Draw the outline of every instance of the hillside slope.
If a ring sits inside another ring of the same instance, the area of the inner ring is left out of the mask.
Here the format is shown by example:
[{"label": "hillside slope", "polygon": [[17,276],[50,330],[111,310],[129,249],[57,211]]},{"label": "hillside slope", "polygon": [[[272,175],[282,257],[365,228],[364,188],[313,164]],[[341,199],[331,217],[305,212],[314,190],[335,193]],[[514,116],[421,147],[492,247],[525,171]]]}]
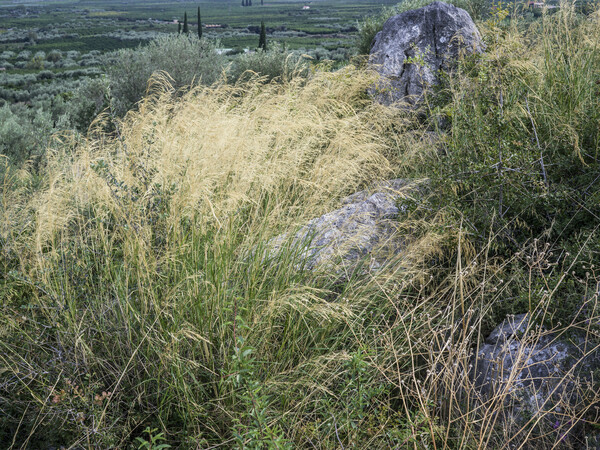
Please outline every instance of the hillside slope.
[{"label": "hillside slope", "polygon": [[[334,72],[315,69],[305,77],[267,83],[256,77],[236,85],[221,84],[174,93],[165,74],[155,76],[148,96],[118,124],[100,115],[85,139],[58,135],[48,150],[43,172],[7,166],[2,172],[0,234],[0,441],[16,447],[135,448],[153,440],[179,448],[307,448],[501,448],[510,442],[541,448],[579,448],[597,425],[598,386],[589,385],[589,396],[570,409],[544,411],[519,426],[495,422],[505,406],[502,395],[481,404],[468,375],[473,352],[492,329],[510,313],[538,312],[539,324],[566,334],[584,329],[589,350],[599,343],[598,277],[600,208],[598,183],[600,46],[599,15],[579,16],[566,4],[561,11],[526,27],[496,18],[480,25],[489,50],[463,61],[428,98],[426,110],[412,114],[372,103],[366,93],[376,75],[353,65]],[[303,268],[294,244],[274,255],[267,242],[338,206],[341,198],[377,181],[394,178],[429,179],[430,189],[408,206],[397,227],[406,237],[406,251],[380,271],[358,271],[341,281],[336,274]]]}]

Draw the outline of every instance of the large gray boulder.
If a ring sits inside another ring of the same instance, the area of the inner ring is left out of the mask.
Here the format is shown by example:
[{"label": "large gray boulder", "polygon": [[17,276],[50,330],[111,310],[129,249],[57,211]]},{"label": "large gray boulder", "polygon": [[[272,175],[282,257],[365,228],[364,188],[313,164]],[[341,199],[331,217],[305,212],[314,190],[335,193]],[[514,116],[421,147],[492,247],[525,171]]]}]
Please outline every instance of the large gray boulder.
[{"label": "large gray boulder", "polygon": [[270,243],[274,255],[278,253],[282,247],[288,246],[299,251],[296,260],[306,268],[310,270],[320,267],[333,268],[335,273],[344,276],[352,272],[360,261],[365,262],[363,268],[374,271],[393,259],[403,249],[404,240],[396,231],[397,217],[406,209],[409,202],[414,201],[413,197],[421,191],[425,181],[418,182],[396,179],[375,184],[369,189],[358,192],[342,200],[342,207],[310,221],[293,234],[285,234],[277,237]]},{"label": "large gray boulder", "polygon": [[443,2],[434,2],[422,8],[405,12],[390,18],[385,23],[381,32],[376,35],[368,63],[383,76],[369,91],[380,103],[388,105],[399,102],[411,107],[421,101],[425,87],[438,83],[438,71],[450,69],[462,51],[466,54],[482,51],[483,45],[480,34],[469,14],[464,10]]},{"label": "large gray boulder", "polygon": [[600,366],[600,353],[591,341],[576,330],[560,334],[546,330],[542,327],[534,325],[528,313],[508,317],[490,334],[474,358],[473,375],[474,386],[481,403],[489,405],[495,403],[502,414],[495,422],[507,429],[513,425],[513,430],[507,433],[515,435],[537,428],[536,434],[553,433],[563,441],[580,439],[581,420],[577,420],[585,411],[580,408],[591,405],[599,397],[595,393]]}]

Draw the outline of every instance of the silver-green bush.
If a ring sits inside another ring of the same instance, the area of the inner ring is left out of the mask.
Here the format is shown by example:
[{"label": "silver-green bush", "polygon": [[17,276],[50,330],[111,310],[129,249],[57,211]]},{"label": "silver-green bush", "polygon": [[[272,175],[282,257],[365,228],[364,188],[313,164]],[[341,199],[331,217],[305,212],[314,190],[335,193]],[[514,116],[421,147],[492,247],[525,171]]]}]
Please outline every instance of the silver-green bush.
[{"label": "silver-green bush", "polygon": [[112,64],[107,69],[112,93],[115,99],[116,112],[122,114],[131,108],[147,91],[148,81],[156,71],[165,71],[172,79],[172,84],[175,89],[199,83],[210,85],[220,78],[226,65],[226,58],[217,53],[215,44],[205,39],[199,39],[195,36],[173,35],[171,36],[162,36],[153,41],[149,45],[135,49],[120,50],[113,59]]},{"label": "silver-green bush", "polygon": [[308,66],[304,61],[300,54],[293,52],[288,52],[279,45],[274,42],[267,51],[258,51],[239,55],[235,60],[229,74],[229,79],[233,82],[256,74],[267,77],[268,81],[276,78],[280,78],[285,80],[302,73],[306,72]]}]

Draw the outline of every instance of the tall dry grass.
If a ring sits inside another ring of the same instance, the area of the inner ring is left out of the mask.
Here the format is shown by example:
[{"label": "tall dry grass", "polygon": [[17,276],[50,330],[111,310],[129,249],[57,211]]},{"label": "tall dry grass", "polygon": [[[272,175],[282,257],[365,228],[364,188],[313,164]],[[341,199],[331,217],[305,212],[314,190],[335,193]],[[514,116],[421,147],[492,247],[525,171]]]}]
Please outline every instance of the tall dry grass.
[{"label": "tall dry grass", "polygon": [[[163,426],[173,442],[214,443],[238,438],[240,446],[247,441],[289,439],[289,426],[278,425],[270,435],[264,420],[275,421],[273,393],[254,392],[256,384],[279,383],[318,360],[344,362],[349,358],[342,339],[334,345],[330,335],[349,335],[349,323],[373,301],[362,291],[380,289],[376,283],[361,287],[357,280],[342,288],[332,285],[327,276],[297,269],[292,249],[273,258],[263,246],[268,239],[334,207],[340,198],[371,182],[409,169],[423,154],[400,151],[399,136],[389,131],[415,125],[414,119],[371,103],[364,92],[374,75],[350,67],[334,73],[324,73],[282,84],[265,84],[258,78],[239,85],[195,88],[181,98],[174,97],[167,75],[153,79],[152,95],[127,116],[114,135],[105,133],[101,116],[85,142],[70,142],[68,135],[49,157],[42,187],[32,194],[7,187],[3,225],[5,268],[12,282],[3,299],[7,318],[2,360],[6,368],[3,401],[11,409],[4,426],[17,447],[46,439],[51,442],[104,447],[123,445],[142,433],[146,424]],[[267,417],[257,417],[256,401],[263,402]],[[5,183],[13,181],[12,172],[6,172]]]}]

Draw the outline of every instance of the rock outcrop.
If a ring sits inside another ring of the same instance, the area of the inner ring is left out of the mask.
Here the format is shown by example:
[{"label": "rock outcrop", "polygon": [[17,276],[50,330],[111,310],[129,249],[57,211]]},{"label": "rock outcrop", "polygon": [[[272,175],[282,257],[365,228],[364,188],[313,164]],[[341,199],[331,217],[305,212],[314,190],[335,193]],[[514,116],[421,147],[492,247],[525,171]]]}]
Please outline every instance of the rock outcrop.
[{"label": "rock outcrop", "polygon": [[292,236],[286,235],[278,236],[270,244],[276,250],[288,244],[300,250],[299,261],[310,270],[320,266],[335,266],[337,273],[343,274],[352,272],[360,260],[366,262],[364,267],[370,270],[377,269],[398,254],[403,247],[403,240],[396,232],[395,220],[406,208],[406,204],[411,201],[411,196],[417,194],[422,188],[423,182],[414,182],[400,179],[396,179],[376,184],[370,189],[358,192],[342,200],[343,207],[310,221]]},{"label": "rock outcrop", "polygon": [[438,83],[438,71],[449,69],[459,56],[461,52],[470,53],[482,51],[483,45],[480,34],[468,13],[464,10],[443,2],[434,2],[422,8],[405,12],[390,18],[385,23],[381,32],[376,35],[369,60],[370,65],[383,76],[370,90],[370,94],[380,102],[387,105],[400,102],[406,105],[416,105],[421,101],[425,87]]},{"label": "rock outcrop", "polygon": [[577,409],[582,405],[589,405],[594,396],[594,371],[600,370],[600,352],[583,336],[573,333],[558,335],[533,325],[528,313],[508,317],[489,335],[477,354],[473,366],[474,385],[482,402],[499,401],[504,415],[496,420],[505,426],[516,425],[518,429],[529,423],[541,429],[550,429],[567,436],[574,433],[578,424],[571,419],[582,412]]}]

